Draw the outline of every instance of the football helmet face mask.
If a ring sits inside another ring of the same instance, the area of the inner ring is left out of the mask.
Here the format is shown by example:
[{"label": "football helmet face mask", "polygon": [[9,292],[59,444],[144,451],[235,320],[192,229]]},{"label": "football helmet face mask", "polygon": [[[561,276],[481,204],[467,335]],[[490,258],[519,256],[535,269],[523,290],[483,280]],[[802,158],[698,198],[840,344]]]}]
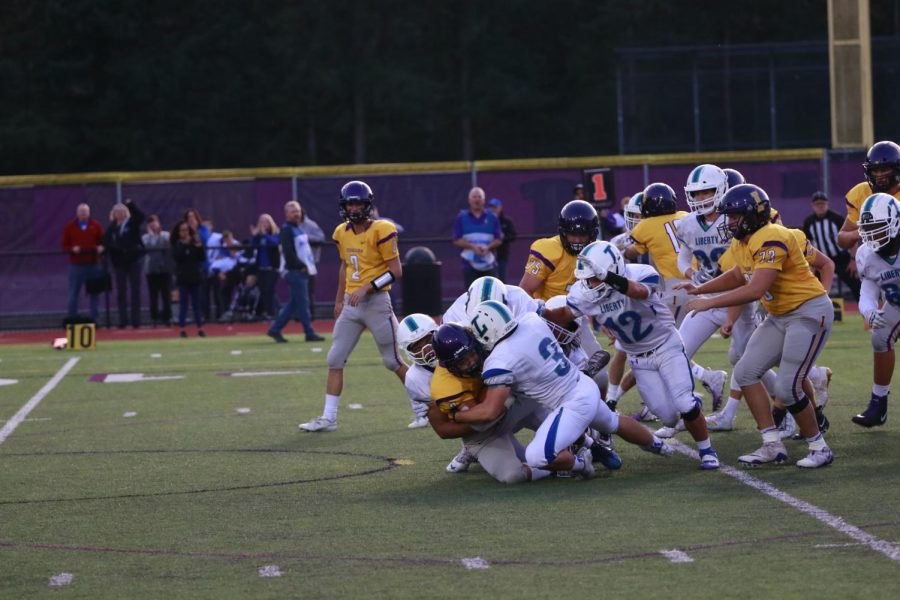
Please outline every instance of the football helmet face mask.
[{"label": "football helmet face mask", "polygon": [[866,179],[873,193],[891,193],[900,183],[900,145],[890,141],[882,141],[873,145],[868,151],[866,160],[863,164]]},{"label": "football helmet face mask", "polygon": [[862,204],[858,225],[861,241],[867,245],[873,251],[877,252],[889,246],[900,232],[900,205],[894,197],[884,193],[876,193],[868,197]]},{"label": "football helmet face mask", "polygon": [[[569,328],[563,327],[551,321],[543,319],[553,333],[556,340],[564,350],[568,351],[580,345],[578,338],[578,331],[579,325],[577,320],[570,323]],[[557,295],[547,300],[543,307],[551,310],[567,306],[566,295]]]},{"label": "football helmet face mask", "polygon": [[465,306],[466,313],[470,318],[474,313],[475,308],[481,303],[490,300],[495,300],[507,306],[507,290],[505,285],[498,278],[487,276],[476,279],[469,287],[467,293],[467,298]]},{"label": "football helmet face mask", "polygon": [[454,323],[446,323],[437,328],[433,336],[432,346],[440,365],[445,367],[452,375],[459,377],[474,377],[480,374],[486,353],[482,345],[475,336],[471,329],[462,325]]},{"label": "football helmet face mask", "polygon": [[[709,164],[703,164],[693,169],[689,175],[684,188],[687,202],[692,212],[702,215],[708,215],[715,210],[728,188],[727,176],[719,167]],[[694,196],[705,196],[701,200]],[[711,196],[708,191],[712,191]]]},{"label": "football helmet face mask", "polygon": [[472,313],[470,322],[472,330],[488,354],[497,343],[511,334],[517,328],[517,323],[510,310],[506,305],[493,300],[489,300],[479,304]]},{"label": "football helmet face mask", "polygon": [[[342,219],[354,224],[363,222],[369,219],[373,207],[374,195],[370,187],[365,183],[361,181],[350,181],[342,187],[339,199],[339,212]],[[361,208],[355,208],[351,209],[350,205],[357,203],[361,204]]]},{"label": "football helmet face mask", "polygon": [[[596,210],[588,202],[581,200],[572,200],[561,209],[558,225],[558,232],[564,249],[571,255],[577,255],[588,244],[596,239],[599,233],[599,220]],[[583,237],[586,241],[573,242],[568,239],[568,235],[577,235]]]},{"label": "football helmet face mask", "polygon": [[[590,244],[579,254],[575,270],[575,277],[587,292],[588,297],[595,301],[605,300],[614,290],[603,281],[610,272],[623,276],[625,271],[625,261],[621,254],[615,246],[605,241],[598,241]],[[601,282],[590,284],[588,280],[596,277]]]},{"label": "football helmet face mask", "polygon": [[727,179],[728,188],[734,187],[738,185],[745,184],[746,180],[742,173],[735,169],[727,168],[722,170],[725,174]]},{"label": "football helmet face mask", "polygon": [[769,199],[765,191],[760,187],[750,184],[742,184],[728,190],[720,203],[718,211],[726,216],[725,222],[719,225],[718,232],[725,240],[733,237],[738,240],[742,240],[770,222],[771,218],[771,209]]},{"label": "football helmet face mask", "polygon": [[639,192],[632,196],[624,208],[623,211],[626,224],[626,229],[629,233],[633,231],[642,218],[642,210],[643,192]]},{"label": "football helmet face mask", "polygon": [[[398,343],[402,349],[413,363],[432,368],[437,365],[437,359],[433,347],[432,339],[433,333],[437,330],[437,326],[432,318],[420,313],[413,313],[405,317],[399,324],[397,332]],[[411,347],[425,341],[424,345],[413,351]]]},{"label": "football helmet face mask", "polygon": [[655,216],[672,214],[676,212],[677,208],[677,201],[675,192],[670,186],[664,183],[654,183],[647,186],[643,192],[642,209],[642,216],[645,218]]}]

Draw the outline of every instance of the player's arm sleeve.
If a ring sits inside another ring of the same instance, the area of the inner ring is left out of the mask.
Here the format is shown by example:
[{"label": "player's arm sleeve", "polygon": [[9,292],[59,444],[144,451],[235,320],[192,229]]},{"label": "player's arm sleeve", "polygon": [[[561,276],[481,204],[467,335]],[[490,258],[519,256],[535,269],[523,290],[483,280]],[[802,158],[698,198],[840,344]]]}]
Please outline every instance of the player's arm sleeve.
[{"label": "player's arm sleeve", "polygon": [[490,387],[503,386],[507,386],[511,387],[514,381],[514,377],[512,371],[504,368],[496,367],[485,370],[482,374],[482,379],[486,385]]},{"label": "player's arm sleeve", "polygon": [[379,253],[384,261],[390,260],[399,256],[398,245],[398,237],[396,228],[389,223],[384,222],[387,226],[382,229],[378,232],[378,238],[376,243]]},{"label": "player's arm sleeve", "polygon": [[555,267],[551,260],[538,249],[536,244],[533,244],[530,250],[527,262],[525,268],[525,273],[541,281],[545,281],[555,269]]},{"label": "player's arm sleeve", "polygon": [[870,279],[864,278],[861,283],[859,306],[859,313],[866,318],[872,311],[877,310],[878,301],[880,297],[880,288],[875,282]]},{"label": "player's arm sleeve", "polygon": [[[633,249],[637,253],[642,255],[648,253],[648,248],[647,244],[637,237],[636,237],[635,233],[637,233],[637,228],[631,233],[631,238],[633,242],[629,247],[629,249]],[[638,235],[644,235],[642,233]]]},{"label": "player's arm sleeve", "polygon": [[763,242],[755,253],[754,260],[754,270],[759,269],[772,269],[780,271],[783,269],[784,263],[788,255],[788,246],[786,242],[778,239],[772,239]]}]

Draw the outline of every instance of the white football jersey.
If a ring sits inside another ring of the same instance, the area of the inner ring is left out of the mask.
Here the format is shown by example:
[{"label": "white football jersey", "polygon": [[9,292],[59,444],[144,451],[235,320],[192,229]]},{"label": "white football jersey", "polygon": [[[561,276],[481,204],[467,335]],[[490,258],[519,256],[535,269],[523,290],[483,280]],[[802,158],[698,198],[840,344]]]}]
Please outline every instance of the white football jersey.
[{"label": "white football jersey", "polygon": [[[522,288],[512,285],[506,285],[506,304],[516,318],[529,312],[536,313],[542,306],[542,302],[533,298],[525,292]],[[466,304],[468,297],[468,293],[462,293],[447,310],[442,317],[441,323],[456,323],[468,325],[470,320],[466,312]]]},{"label": "white football jersey", "polygon": [[627,264],[625,270],[625,277],[650,288],[650,296],[645,300],[634,299],[615,291],[599,302],[591,297],[595,294],[587,289],[584,281],[578,281],[571,289],[567,297],[567,302],[575,317],[585,314],[596,317],[602,326],[607,328],[615,337],[622,349],[631,354],[637,354],[656,349],[677,331],[672,313],[660,299],[658,293],[661,283],[661,277],[655,269],[647,265]]},{"label": "white football jersey", "polygon": [[720,214],[712,224],[708,224],[704,216],[695,213],[691,213],[676,221],[676,234],[681,243],[689,248],[696,262],[696,269],[704,274],[707,279],[715,278],[722,272],[718,262],[723,253],[730,247],[730,240],[725,240],[719,233],[719,225],[725,222],[725,216]]},{"label": "white football jersey", "polygon": [[876,252],[870,249],[867,245],[863,244],[858,248],[856,258],[858,272],[861,279],[871,281],[877,285],[880,290],[880,297],[896,309],[900,309],[900,261],[896,264],[892,264],[884,259]]},{"label": "white football jersey", "polygon": [[496,345],[484,362],[482,376],[485,383],[490,386],[502,385],[511,387],[514,396],[534,400],[551,411],[561,405],[578,384],[580,373],[576,366],[566,357],[544,320],[535,313],[529,313],[517,318],[518,325],[514,332]]},{"label": "white football jersey", "polygon": [[422,403],[428,405],[431,401],[431,382],[433,375],[433,369],[418,364],[414,364],[408,368],[404,381],[404,385],[411,402]]}]

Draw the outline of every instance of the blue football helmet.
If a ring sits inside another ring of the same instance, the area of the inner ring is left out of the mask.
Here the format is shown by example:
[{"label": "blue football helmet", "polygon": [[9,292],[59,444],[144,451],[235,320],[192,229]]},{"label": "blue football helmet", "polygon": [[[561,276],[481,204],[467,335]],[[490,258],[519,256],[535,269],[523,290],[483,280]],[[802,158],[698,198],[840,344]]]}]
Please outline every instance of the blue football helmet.
[{"label": "blue football helmet", "polygon": [[[373,207],[374,195],[370,187],[365,183],[361,181],[350,181],[344,185],[341,189],[339,201],[339,210],[341,218],[352,223],[359,223],[368,220]],[[362,209],[351,211],[346,208],[350,202],[358,202],[363,204]]]},{"label": "blue football helmet", "polygon": [[641,207],[642,215],[645,218],[655,216],[673,214],[677,211],[677,198],[673,188],[664,183],[652,183],[644,189]]},{"label": "blue football helmet", "polygon": [[730,168],[726,168],[722,170],[726,175],[727,178],[728,188],[747,183],[745,178],[740,171]]},{"label": "blue football helmet", "polygon": [[[868,151],[866,160],[863,164],[866,179],[873,193],[886,193],[890,194],[894,187],[900,184],[900,145],[890,141],[882,141],[873,145]],[[872,170],[885,168],[886,166],[890,171],[877,177],[873,174]]]},{"label": "blue football helmet", "polygon": [[[726,219],[718,228],[719,235],[726,239],[733,237],[738,240],[742,240],[770,222],[771,216],[771,208],[769,199],[765,191],[756,185],[748,184],[742,184],[728,190],[719,205],[718,213],[726,215]],[[734,215],[741,216],[737,222],[730,222],[729,216]]]},{"label": "blue football helmet", "polygon": [[455,323],[446,323],[441,325],[433,335],[432,346],[440,365],[444,367],[452,374],[458,377],[472,377],[480,375],[486,353],[484,348],[470,329]]},{"label": "blue football helmet", "polygon": [[[599,231],[599,220],[596,210],[588,202],[581,200],[574,200],[567,203],[561,210],[558,225],[558,232],[564,249],[573,256],[577,256],[584,247],[597,238]],[[587,241],[579,243],[572,243],[567,239],[567,234],[587,234]]]}]

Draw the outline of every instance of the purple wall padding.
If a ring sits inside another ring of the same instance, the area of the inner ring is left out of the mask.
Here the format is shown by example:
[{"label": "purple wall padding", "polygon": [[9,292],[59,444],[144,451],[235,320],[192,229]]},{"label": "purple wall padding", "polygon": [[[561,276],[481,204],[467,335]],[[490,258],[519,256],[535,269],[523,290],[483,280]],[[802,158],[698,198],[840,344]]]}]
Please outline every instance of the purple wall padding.
[{"label": "purple wall padding", "polygon": [[[65,256],[20,256],[16,252],[59,252],[61,230],[81,201],[91,204],[93,216],[106,225],[117,192],[113,184],[0,188],[0,275],[4,283],[0,290],[0,315],[58,313],[65,310],[68,265]],[[405,229],[400,238],[401,255],[416,245],[428,245],[442,262],[443,296],[452,297],[463,291],[459,250],[451,242],[453,220],[466,206],[472,176],[468,173],[420,173],[363,177],[372,186],[381,216],[392,218]],[[265,211],[282,223],[284,203],[292,198],[291,179],[261,179],[255,180],[159,182],[123,185],[123,197],[133,199],[144,212],[158,214],[168,230],[188,207],[194,207],[214,221],[216,230],[231,229],[240,240],[249,237],[249,226]],[[571,199],[572,186],[582,178],[579,169],[482,172],[477,177],[488,198],[502,198],[506,215],[513,220],[520,236],[554,235],[560,208]],[[823,188],[821,162],[814,160],[723,165],[740,170],[751,182],[764,187],[788,226],[798,226],[809,212],[812,192]],[[309,216],[318,222],[328,238],[339,222],[337,197],[347,176],[300,179],[297,185],[297,196]],[[847,155],[829,162],[832,209],[844,213],[843,194],[862,179],[862,155]],[[331,244],[323,250],[316,292],[318,302],[330,302],[335,297],[338,255]],[[616,197],[628,196],[644,188],[644,173],[641,167],[614,168]],[[683,196],[683,182],[693,165],[651,166],[649,181],[666,181]],[[508,283],[519,283],[530,241],[525,239],[513,243],[508,270]],[[423,243],[415,238],[438,238],[443,241]],[[279,295],[286,299],[286,290],[281,285]]]}]

